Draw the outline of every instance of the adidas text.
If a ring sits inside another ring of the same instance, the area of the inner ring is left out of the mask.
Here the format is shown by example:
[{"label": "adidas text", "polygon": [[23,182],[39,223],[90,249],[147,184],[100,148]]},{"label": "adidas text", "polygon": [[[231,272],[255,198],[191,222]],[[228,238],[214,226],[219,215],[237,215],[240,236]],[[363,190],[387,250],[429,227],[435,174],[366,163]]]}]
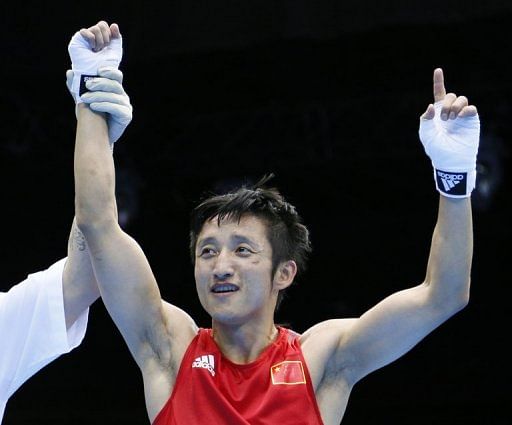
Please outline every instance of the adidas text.
[{"label": "adidas text", "polygon": [[464,175],[460,174],[449,174],[439,171],[438,170],[438,174],[442,179],[451,180],[462,180],[464,179]]},{"label": "adidas text", "polygon": [[214,356],[212,355],[203,355],[203,356],[196,358],[192,364],[192,368],[201,368],[206,369],[210,372],[212,376],[215,376],[215,372],[214,367],[215,367]]}]

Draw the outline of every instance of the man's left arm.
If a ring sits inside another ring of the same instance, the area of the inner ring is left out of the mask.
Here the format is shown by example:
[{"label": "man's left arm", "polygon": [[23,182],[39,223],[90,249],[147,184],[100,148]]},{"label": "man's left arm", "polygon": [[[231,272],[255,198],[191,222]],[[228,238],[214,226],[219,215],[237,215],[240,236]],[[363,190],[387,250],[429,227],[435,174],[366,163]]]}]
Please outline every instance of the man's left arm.
[{"label": "man's left arm", "polygon": [[[443,322],[466,306],[469,300],[470,277],[473,249],[473,236],[470,194],[474,187],[476,174],[476,157],[478,146],[480,125],[476,107],[469,105],[466,97],[445,92],[443,71],[437,68],[434,72],[434,102],[420,118],[420,139],[432,162],[437,189],[440,193],[438,215],[432,239],[425,279],[421,284],[392,294],[380,302],[357,319],[349,321],[332,320],[316,326],[310,330],[313,351],[327,364],[328,372],[341,372],[351,386],[363,377],[395,360],[407,352]],[[331,347],[326,349],[313,347]]]}]

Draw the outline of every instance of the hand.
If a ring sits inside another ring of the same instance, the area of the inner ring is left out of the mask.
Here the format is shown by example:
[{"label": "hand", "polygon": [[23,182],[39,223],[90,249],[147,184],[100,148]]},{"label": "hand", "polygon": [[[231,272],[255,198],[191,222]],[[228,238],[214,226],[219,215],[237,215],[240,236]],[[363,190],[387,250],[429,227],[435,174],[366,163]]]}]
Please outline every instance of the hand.
[{"label": "hand", "polygon": [[[88,104],[91,109],[98,112],[103,112],[108,114],[108,120],[109,140],[111,144],[115,143],[120,137],[131,121],[133,109],[129,97],[122,86],[123,74],[120,70],[112,68],[100,68],[98,71],[99,76],[88,80],[86,84],[88,91],[81,96],[83,102]],[[68,89],[73,97],[72,84],[74,74],[72,70],[66,71],[66,82]]]},{"label": "hand", "polygon": [[426,111],[420,118],[419,136],[426,152],[433,164],[436,187],[444,196],[453,197],[468,197],[475,186],[476,174],[476,158],[478,150],[480,131],[480,123],[477,108],[469,104],[466,96],[457,96],[453,93],[446,94],[442,69],[438,68],[434,71],[433,86],[435,103],[428,106]]},{"label": "hand", "polygon": [[85,81],[87,76],[96,76],[99,68],[106,67],[117,69],[120,64],[123,52],[122,45],[122,38],[117,24],[108,25],[105,21],[100,21],[95,25],[86,29],[83,29],[75,33],[68,46],[68,50],[72,65],[73,79],[71,90],[76,103],[81,103],[81,95],[86,89]]}]

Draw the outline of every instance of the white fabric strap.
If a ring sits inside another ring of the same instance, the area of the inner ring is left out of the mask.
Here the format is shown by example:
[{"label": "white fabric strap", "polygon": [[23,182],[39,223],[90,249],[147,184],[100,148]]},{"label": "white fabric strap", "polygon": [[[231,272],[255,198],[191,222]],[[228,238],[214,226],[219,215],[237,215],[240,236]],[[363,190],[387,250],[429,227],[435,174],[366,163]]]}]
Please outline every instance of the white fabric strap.
[{"label": "white fabric strap", "polygon": [[441,120],[440,115],[443,101],[434,103],[435,115],[432,119],[420,118],[419,136],[424,148],[432,163],[434,170],[434,178],[437,190],[444,196],[457,198],[468,197],[476,185],[476,161],[478,150],[480,134],[480,121],[478,115],[446,120]]},{"label": "white fabric strap", "polygon": [[98,75],[98,69],[104,67],[108,67],[117,69],[120,65],[123,53],[122,41],[122,37],[112,38],[109,44],[99,51],[96,52],[92,50],[87,40],[77,31],[72,38],[68,46],[68,52],[70,56],[72,64],[72,70],[74,74],[72,85],[72,91],[77,103],[83,102],[80,97],[86,90],[85,83],[87,79]]}]

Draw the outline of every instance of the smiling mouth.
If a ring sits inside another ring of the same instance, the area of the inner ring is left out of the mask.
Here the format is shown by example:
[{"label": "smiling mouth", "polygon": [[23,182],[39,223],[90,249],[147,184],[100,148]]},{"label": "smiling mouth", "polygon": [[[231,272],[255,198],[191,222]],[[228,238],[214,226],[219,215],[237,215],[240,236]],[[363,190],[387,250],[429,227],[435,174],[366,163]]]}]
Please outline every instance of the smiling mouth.
[{"label": "smiling mouth", "polygon": [[233,284],[225,283],[221,284],[215,284],[211,289],[212,292],[217,294],[224,293],[230,293],[235,292],[239,290],[239,287]]}]

